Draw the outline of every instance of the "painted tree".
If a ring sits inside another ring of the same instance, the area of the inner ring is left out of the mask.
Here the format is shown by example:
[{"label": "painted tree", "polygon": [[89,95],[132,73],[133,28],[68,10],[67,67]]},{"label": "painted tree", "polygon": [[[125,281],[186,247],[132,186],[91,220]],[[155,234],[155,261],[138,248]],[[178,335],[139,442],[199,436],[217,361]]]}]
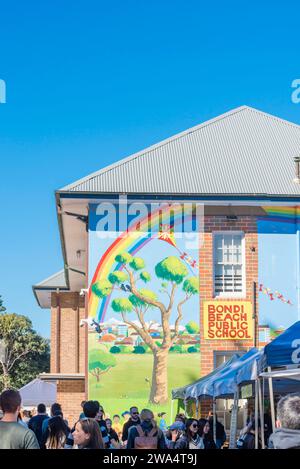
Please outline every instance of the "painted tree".
[{"label": "painted tree", "polygon": [[200,330],[200,328],[199,324],[194,321],[189,321],[185,326],[185,328],[189,334],[198,334]]},{"label": "painted tree", "polygon": [[103,350],[95,349],[90,352],[89,357],[89,371],[91,375],[95,377],[97,382],[99,382],[101,376],[109,371],[112,367],[116,366],[116,360],[113,354],[111,354]]},{"label": "painted tree", "polygon": [[[115,298],[112,302],[112,307],[115,312],[120,313],[124,322],[135,330],[150,349],[153,355],[153,368],[151,389],[149,399],[150,403],[162,404],[168,401],[168,384],[167,375],[168,353],[170,349],[174,344],[179,335],[179,326],[183,316],[182,306],[199,291],[198,277],[188,277],[188,271],[186,266],[178,257],[170,256],[164,259],[155,266],[155,276],[162,281],[160,292],[167,298],[166,302],[160,301],[157,294],[151,290],[137,287],[137,283],[141,281],[148,283],[151,279],[150,273],[145,270],[145,261],[139,257],[133,257],[126,252],[117,255],[115,259],[120,264],[121,269],[110,274],[107,279],[99,281],[92,285],[92,292],[102,299],[116,290],[122,292],[122,296]],[[152,308],[157,308],[161,313],[162,337],[160,345],[152,338],[149,331],[151,324],[147,327],[145,315]],[[176,309],[176,318],[174,330],[171,330],[170,318],[173,309]],[[128,314],[135,313],[138,324],[129,319]],[[179,301],[175,302],[176,291],[181,291],[182,295]],[[128,282],[129,290],[124,287],[124,282]]]}]

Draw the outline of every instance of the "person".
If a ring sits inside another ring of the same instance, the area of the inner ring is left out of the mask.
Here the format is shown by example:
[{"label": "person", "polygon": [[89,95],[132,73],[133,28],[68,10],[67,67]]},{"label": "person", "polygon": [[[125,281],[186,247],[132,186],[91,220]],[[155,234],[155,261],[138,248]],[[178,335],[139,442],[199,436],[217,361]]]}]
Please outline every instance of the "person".
[{"label": "person", "polygon": [[114,429],[118,436],[119,440],[121,439],[122,435],[122,426],[120,422],[120,416],[117,414],[116,413],[113,417],[113,419],[112,428]]},{"label": "person", "polygon": [[97,422],[94,418],[84,418],[75,423],[75,428],[73,434],[74,442],[78,449],[104,449],[105,445],[104,444],[99,426]]},{"label": "person", "polygon": [[0,406],[3,412],[3,417],[0,422],[0,449],[39,449],[39,445],[36,437],[33,431],[27,428],[25,428],[17,422],[18,417],[21,407],[21,396],[19,392],[14,390],[9,389],[2,392],[0,396]]},{"label": "person", "polygon": [[136,425],[131,426],[128,432],[127,449],[166,449],[167,447],[164,435],[162,431],[158,428],[152,411],[148,409],[143,409],[140,416],[140,422]]},{"label": "person", "polygon": [[275,449],[300,449],[300,393],[293,393],[285,396],[280,399],[277,405],[277,418],[275,431],[271,434],[269,439],[268,448]]},{"label": "person", "polygon": [[106,424],[104,418],[105,413],[103,408],[99,403],[98,401],[94,401],[97,407],[97,412],[95,418],[95,419],[98,423],[101,431],[103,441],[106,448],[110,448],[111,444],[109,435],[108,434]]},{"label": "person", "polygon": [[170,449],[194,449],[192,450],[204,449],[203,439],[199,436],[198,431],[198,420],[191,418],[186,420],[185,428],[185,432],[183,436],[177,439],[177,432],[172,430],[172,440],[169,446]]},{"label": "person", "polygon": [[[251,420],[248,424],[244,430],[242,430],[241,434],[238,440],[237,441],[237,448],[240,449],[255,449],[255,420]],[[261,447],[260,442],[261,441],[258,441],[258,445],[259,449]]]},{"label": "person", "polygon": [[185,425],[186,423],[186,418],[184,414],[182,413],[178,413],[175,418],[175,421],[180,421],[184,423]]},{"label": "person", "polygon": [[120,415],[123,417],[124,421],[125,424],[129,419],[130,417],[130,412],[126,410],[127,411],[125,411]]},{"label": "person", "polygon": [[109,437],[110,441],[110,449],[118,449],[120,448],[120,444],[118,435],[112,426],[112,421],[110,418],[106,418],[108,419],[105,419],[106,429],[107,427],[107,433]]},{"label": "person", "polygon": [[[217,449],[220,449],[225,442],[226,440],[226,434],[225,429],[222,423],[218,421],[217,415],[216,417],[216,440],[215,444]],[[214,420],[214,416],[212,411],[210,411],[208,415],[208,420],[210,428],[209,433],[211,438],[214,439],[213,430]]]},{"label": "person", "polygon": [[48,414],[46,412],[46,406],[42,403],[37,406],[37,415],[36,415],[32,417],[31,418],[28,423],[28,428],[30,428],[35,434],[39,443],[40,447],[42,446],[42,425],[44,420],[48,418]]},{"label": "person", "polygon": [[46,449],[64,449],[67,437],[69,433],[69,429],[65,423],[61,416],[55,416],[50,419],[48,425],[45,446]]},{"label": "person", "polygon": [[23,420],[22,414],[20,411],[17,418],[17,422],[25,428],[29,428],[28,427],[27,423]]},{"label": "person", "polygon": [[[47,431],[49,420],[53,417],[57,416],[61,416],[62,419],[63,417],[62,408],[60,404],[58,403],[53,403],[50,409],[50,417],[45,418],[42,423],[42,436],[44,440]],[[64,420],[66,425],[68,426],[68,424],[67,420]]]},{"label": "person", "polygon": [[[79,421],[87,419],[95,420],[99,427],[101,432],[102,440],[106,449],[110,448],[110,439],[108,435],[106,425],[102,418],[103,414],[103,407],[100,411],[100,405],[98,401],[94,401],[90,400],[91,401],[86,401],[83,407],[84,414],[84,418],[79,420]],[[74,446],[74,437],[75,425],[72,430],[71,429],[69,433],[65,445],[65,449],[72,449]]]},{"label": "person", "polygon": [[87,401],[85,400],[84,399],[81,403],[82,412],[80,414],[79,419],[81,419],[85,417],[83,409],[84,405]]},{"label": "person", "polygon": [[23,412],[23,414],[22,418],[23,422],[27,424],[28,427],[28,423],[31,417],[32,417],[31,412],[31,411],[25,409]]},{"label": "person", "polygon": [[[179,421],[175,421],[171,426],[169,426],[167,431],[165,434],[166,443],[168,448],[171,449],[175,447],[177,442],[184,434],[185,429],[185,425],[183,422]],[[174,437],[172,440],[172,435],[174,435]]]},{"label": "person", "polygon": [[213,436],[210,430],[210,425],[208,420],[203,418],[200,418],[198,422],[198,432],[199,436],[203,439],[204,449],[215,449],[217,448],[213,438]]},{"label": "person", "polygon": [[158,413],[158,417],[160,418],[159,424],[159,428],[164,432],[168,431],[167,430],[167,424],[165,419],[166,413],[164,412],[160,412],[162,413]]},{"label": "person", "polygon": [[128,432],[130,427],[139,425],[141,422],[138,409],[136,406],[134,406],[130,408],[130,417],[128,421],[124,423],[122,434],[122,441],[123,441],[125,445],[128,439]]}]

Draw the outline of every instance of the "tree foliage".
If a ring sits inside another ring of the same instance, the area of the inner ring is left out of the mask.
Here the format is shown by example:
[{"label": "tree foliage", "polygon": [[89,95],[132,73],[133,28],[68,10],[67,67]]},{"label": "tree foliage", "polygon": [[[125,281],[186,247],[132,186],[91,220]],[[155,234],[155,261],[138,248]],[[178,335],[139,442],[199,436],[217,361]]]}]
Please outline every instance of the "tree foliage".
[{"label": "tree foliage", "polygon": [[114,284],[119,284],[128,280],[128,276],[126,272],[120,271],[115,271],[111,273],[108,278],[111,283]]},{"label": "tree foliage", "polygon": [[1,387],[4,388],[11,386],[18,388],[26,384],[40,373],[49,371],[50,358],[49,341],[40,336],[32,327],[32,323],[28,317],[21,315],[5,313],[0,315],[0,340],[2,344],[3,352],[0,358],[0,369]]},{"label": "tree foliage", "polygon": [[90,352],[89,357],[89,370],[91,374],[95,377],[98,382],[101,375],[108,371],[112,367],[116,366],[116,358],[111,354],[101,349],[95,349]]},{"label": "tree foliage", "polygon": [[175,256],[170,256],[159,262],[155,267],[155,272],[158,278],[177,283],[175,284],[180,284],[186,276],[187,276],[188,272],[187,268],[183,262]]},{"label": "tree foliage", "polygon": [[186,329],[189,334],[198,334],[200,330],[200,327],[198,323],[194,321],[189,321],[185,326]]}]

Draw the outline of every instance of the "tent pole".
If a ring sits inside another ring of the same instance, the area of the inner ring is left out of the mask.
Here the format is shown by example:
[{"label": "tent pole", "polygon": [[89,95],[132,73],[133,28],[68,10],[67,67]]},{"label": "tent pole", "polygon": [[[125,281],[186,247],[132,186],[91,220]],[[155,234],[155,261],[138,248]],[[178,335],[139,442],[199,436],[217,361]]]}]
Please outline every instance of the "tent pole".
[{"label": "tent pole", "polygon": [[237,423],[238,403],[239,395],[239,389],[238,386],[234,394],[234,400],[233,407],[231,412],[230,433],[229,445],[229,449],[235,449],[236,447],[236,443]]},{"label": "tent pole", "polygon": [[256,379],[255,382],[255,449],[258,449],[258,379]]},{"label": "tent pole", "polygon": [[173,413],[174,399],[172,399],[171,402],[171,420],[170,424],[174,423],[173,422]]},{"label": "tent pole", "polygon": [[262,449],[265,449],[264,432],[264,419],[263,404],[261,386],[261,381],[258,377],[258,389],[259,407],[260,419],[261,431],[261,435]]},{"label": "tent pole", "polygon": [[216,401],[217,400],[213,399],[213,438],[216,444],[216,422],[217,418],[216,413]]},{"label": "tent pole", "polygon": [[196,402],[196,418],[199,419],[199,400],[197,397]]},{"label": "tent pole", "polygon": [[[275,429],[275,408],[274,401],[273,384],[271,376],[270,378],[268,378],[269,387],[270,401],[271,412],[272,426],[272,430],[274,433]],[[271,372],[271,367],[268,367],[268,372]]]}]

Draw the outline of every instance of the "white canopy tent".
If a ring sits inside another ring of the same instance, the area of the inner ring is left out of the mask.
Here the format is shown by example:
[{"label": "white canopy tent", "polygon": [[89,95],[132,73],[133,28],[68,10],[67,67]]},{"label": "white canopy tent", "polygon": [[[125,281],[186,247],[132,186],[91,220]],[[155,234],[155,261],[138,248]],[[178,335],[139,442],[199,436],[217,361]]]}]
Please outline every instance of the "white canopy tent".
[{"label": "white canopy tent", "polygon": [[28,406],[36,406],[41,403],[45,404],[46,408],[50,406],[56,402],[57,388],[56,384],[46,382],[39,379],[35,379],[26,385],[19,389],[21,395],[23,407]]}]

